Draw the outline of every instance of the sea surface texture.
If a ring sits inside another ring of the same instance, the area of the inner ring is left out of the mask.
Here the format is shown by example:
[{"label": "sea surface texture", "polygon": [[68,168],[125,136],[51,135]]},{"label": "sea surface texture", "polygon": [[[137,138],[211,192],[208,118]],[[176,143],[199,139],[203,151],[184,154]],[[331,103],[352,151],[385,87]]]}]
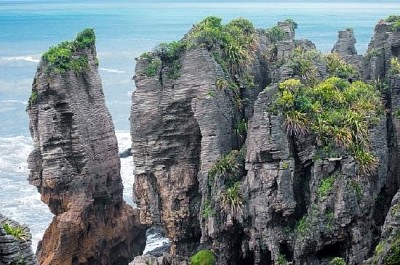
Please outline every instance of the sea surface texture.
[{"label": "sea surface texture", "polygon": [[[180,39],[195,23],[210,15],[221,17],[225,23],[236,17],[244,17],[252,21],[256,27],[266,29],[274,26],[276,22],[291,18],[299,24],[296,34],[296,39],[309,39],[315,43],[318,49],[325,53],[329,52],[337,39],[337,33],[339,29],[353,28],[357,41],[356,46],[358,53],[364,53],[372,35],[375,24],[381,19],[393,14],[400,15],[400,3],[396,1],[325,2],[321,1],[199,1],[195,2],[183,1],[90,1],[6,1],[0,0],[0,212],[5,215],[29,226],[32,230],[34,249],[50,221],[52,216],[46,205],[41,202],[39,194],[34,187],[29,185],[27,179],[27,157],[32,148],[28,127],[28,117],[25,109],[31,90],[32,80],[42,53],[50,47],[63,41],[73,39],[78,32],[85,28],[94,28],[97,36],[96,44],[100,65],[100,71],[107,104],[113,118],[121,152],[130,146],[129,127],[128,117],[130,112],[131,94],[135,88],[132,76],[134,72],[135,62],[134,58],[151,49],[161,42],[167,42]],[[131,157],[121,160],[125,200],[132,205],[133,162]]]}]

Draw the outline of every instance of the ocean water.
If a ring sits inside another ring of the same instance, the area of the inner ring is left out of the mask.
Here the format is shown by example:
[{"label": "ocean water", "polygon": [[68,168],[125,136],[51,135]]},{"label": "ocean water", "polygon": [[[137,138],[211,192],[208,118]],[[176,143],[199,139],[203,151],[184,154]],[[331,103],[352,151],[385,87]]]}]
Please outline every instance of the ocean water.
[{"label": "ocean water", "polygon": [[[50,47],[64,40],[73,39],[78,32],[85,28],[94,28],[97,36],[97,49],[107,106],[110,110],[117,132],[120,150],[130,147],[129,124],[128,120],[131,103],[131,94],[135,88],[132,80],[135,64],[134,58],[149,50],[159,43],[180,39],[194,24],[209,15],[219,16],[225,22],[238,17],[249,18],[257,28],[268,28],[274,25],[277,21],[291,18],[299,24],[295,38],[302,39],[307,38],[314,42],[321,51],[329,52],[336,40],[338,30],[349,27],[353,28],[358,42],[355,46],[360,53],[365,53],[375,25],[380,19],[392,14],[399,15],[400,5],[399,1],[348,1],[344,2],[312,1],[227,1],[186,1],[182,0],[168,1],[127,1],[64,0],[42,1],[8,1],[0,0],[0,212],[30,226],[33,233],[33,242],[35,248],[52,217],[46,205],[41,203],[39,195],[34,187],[29,185],[26,179],[28,174],[26,160],[32,146],[28,128],[28,117],[25,111],[27,100],[31,92],[31,85],[41,54]],[[131,158],[121,159],[125,200],[132,205],[133,164]]]}]

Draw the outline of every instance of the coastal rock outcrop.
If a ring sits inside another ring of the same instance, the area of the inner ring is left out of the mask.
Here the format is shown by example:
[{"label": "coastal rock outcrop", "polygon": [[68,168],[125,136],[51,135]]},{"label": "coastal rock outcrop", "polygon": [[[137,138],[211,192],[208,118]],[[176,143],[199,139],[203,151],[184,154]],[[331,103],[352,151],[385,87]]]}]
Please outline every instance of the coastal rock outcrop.
[{"label": "coastal rock outcrop", "polygon": [[38,265],[37,260],[32,250],[31,241],[32,236],[29,229],[26,225],[22,225],[11,219],[1,214],[0,215],[0,264],[6,264],[4,265],[13,264]]},{"label": "coastal rock outcrop", "polygon": [[30,129],[34,144],[34,149],[28,158],[28,165],[30,170],[29,181],[40,192],[42,201],[47,204],[54,216],[53,221],[47,229],[39,246],[37,254],[39,264],[69,265],[74,264],[127,264],[137,255],[142,253],[145,243],[145,230],[139,221],[138,211],[125,203],[122,197],[123,189],[120,173],[120,163],[116,137],[110,115],[105,105],[96,55],[94,32],[90,28],[79,33],[75,41],[65,42],[51,48],[43,56],[34,79],[29,105],[27,110],[30,118]]},{"label": "coastal rock outcrop", "polygon": [[[250,23],[240,18],[223,26],[216,17],[209,17],[193,27],[181,41],[159,46],[151,53],[143,54],[138,60],[135,77],[137,89],[132,96],[131,127],[133,157],[136,167],[134,190],[143,222],[147,225],[164,225],[172,242],[171,255],[201,256],[220,264],[362,264],[368,260],[383,262],[384,258],[398,252],[398,198],[399,180],[398,167],[399,107],[400,35],[397,27],[400,17],[391,17],[378,23],[366,56],[357,55],[353,30],[349,29],[339,32],[339,38],[330,55],[321,55],[310,40],[294,40],[294,29],[298,26],[290,19],[268,30],[255,30]],[[153,261],[154,257],[137,257],[136,262]],[[236,45],[230,41],[234,31]]]}]

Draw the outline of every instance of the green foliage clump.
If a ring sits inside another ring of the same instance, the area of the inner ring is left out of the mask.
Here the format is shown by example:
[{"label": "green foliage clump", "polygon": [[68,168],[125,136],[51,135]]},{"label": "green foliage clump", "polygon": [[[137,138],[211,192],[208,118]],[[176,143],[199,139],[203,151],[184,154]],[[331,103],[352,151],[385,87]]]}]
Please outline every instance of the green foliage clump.
[{"label": "green foliage clump", "polygon": [[175,41],[167,43],[162,43],[157,46],[154,51],[154,54],[158,56],[164,62],[172,62],[178,59],[180,55],[185,49],[185,43],[180,41]]},{"label": "green foliage clump", "polygon": [[204,207],[202,213],[203,217],[206,218],[207,218],[214,215],[214,212],[212,208],[211,204],[209,200],[207,200],[204,205]]},{"label": "green foliage clump", "polygon": [[235,19],[225,25],[221,24],[221,19],[217,17],[211,16],[206,18],[193,27],[191,31],[185,38],[185,41],[188,48],[195,47],[205,47],[210,50],[222,50],[222,58],[217,58],[223,61],[229,71],[232,75],[241,73],[254,56],[255,45],[257,44],[256,39],[255,28],[251,22],[243,18]]},{"label": "green foliage clump", "polygon": [[235,130],[234,130],[236,135],[241,138],[244,138],[247,132],[248,126],[247,122],[244,118],[236,123]]},{"label": "green foliage clump", "polygon": [[8,223],[4,223],[6,224],[3,224],[3,228],[6,233],[7,234],[12,236],[19,240],[24,241],[28,240],[27,239],[27,234],[23,228],[19,226],[14,226]]},{"label": "green foliage clump", "polygon": [[190,265],[214,265],[215,263],[215,257],[212,251],[210,250],[201,250],[196,253],[190,258]]},{"label": "green foliage clump", "polygon": [[221,193],[221,197],[220,200],[222,208],[225,212],[225,213],[229,214],[233,217],[236,218],[241,215],[242,211],[243,202],[243,198],[241,193],[240,190],[240,182],[235,182],[233,186],[227,188],[227,190]]},{"label": "green foliage clump", "polygon": [[333,176],[329,176],[329,177],[322,180],[317,190],[317,193],[319,197],[324,197],[326,196],[332,191],[334,183],[335,183],[335,176],[331,175]]},{"label": "green foliage clump", "polygon": [[95,34],[93,29],[85,29],[77,34],[77,36],[74,42],[74,44],[75,46],[83,49],[84,48],[88,48],[92,47],[95,43]]},{"label": "green foliage clump", "polygon": [[311,225],[309,221],[308,222],[307,217],[306,215],[302,217],[303,218],[299,220],[296,226],[296,233],[301,236],[303,236],[310,231],[311,227]]},{"label": "green foliage clump", "polygon": [[327,146],[331,145],[348,152],[357,160],[361,173],[372,173],[378,164],[378,160],[369,152],[370,147],[368,136],[368,128],[375,124],[379,121],[379,116],[383,115],[383,107],[381,101],[379,92],[372,86],[360,81],[353,82],[351,83],[337,77],[331,77],[318,84],[310,86],[303,85],[299,80],[294,79],[290,79],[280,83],[279,88],[280,92],[275,104],[275,108],[283,112],[284,118],[284,127],[289,135],[299,135],[312,132],[315,135],[318,146]]},{"label": "green foliage clump", "polygon": [[296,47],[290,57],[288,66],[293,70],[293,74],[299,76],[300,80],[305,84],[312,85],[316,83],[317,68],[314,64],[314,61],[322,59],[322,55],[314,49],[306,50],[301,47]]},{"label": "green foliage clump", "polygon": [[229,154],[225,155],[216,162],[211,168],[208,173],[209,178],[213,179],[216,176],[223,176],[230,180],[235,180],[239,177],[237,176],[240,171],[240,167],[241,165],[244,161],[244,155],[242,151],[232,150]]},{"label": "green foliage clump", "polygon": [[286,19],[285,22],[289,23],[290,27],[291,25],[292,30],[293,30],[297,29],[298,25],[294,20],[289,18],[290,19]]},{"label": "green foliage clump", "polygon": [[346,263],[343,258],[339,257],[336,257],[332,259],[329,264],[332,265],[346,265]]},{"label": "green foliage clump", "polygon": [[398,59],[399,58],[393,57],[395,58],[391,58],[390,65],[390,74],[395,75],[400,74],[400,63]]},{"label": "green foliage clump", "polygon": [[287,265],[288,263],[287,259],[286,259],[285,255],[281,254],[279,254],[276,264],[277,262],[277,265]]},{"label": "green foliage clump", "polygon": [[78,51],[82,49],[89,48],[94,45],[95,41],[95,35],[93,29],[86,29],[79,33],[74,41],[65,41],[56,46],[51,47],[47,52],[42,55],[43,60],[48,63],[48,70],[54,69],[58,73],[62,73],[67,71],[72,70],[77,73],[81,72],[83,70],[88,68],[88,57],[78,54]]},{"label": "green foliage clump", "polygon": [[327,64],[327,69],[328,73],[332,76],[335,76],[346,79],[351,78],[357,78],[359,75],[358,71],[352,66],[348,64],[342,59],[338,53],[332,53],[325,56],[325,57]]},{"label": "green foliage clump", "polygon": [[286,34],[284,30],[278,26],[273,26],[273,27],[267,30],[267,33],[271,42],[274,43],[278,43],[276,42],[282,41],[286,38]]},{"label": "green foliage clump", "polygon": [[148,77],[153,77],[157,75],[159,73],[161,65],[161,60],[153,55],[152,53],[145,53],[141,55],[140,58],[146,60],[148,63],[144,70],[144,73],[142,73]]},{"label": "green foliage clump", "polygon": [[384,258],[383,260],[383,264],[386,265],[398,265],[400,260],[400,236],[398,236],[390,245],[389,251],[388,252]]},{"label": "green foliage clump", "polygon": [[30,96],[28,101],[28,105],[31,106],[37,103],[38,97],[38,93],[36,91],[32,91],[31,95]]},{"label": "green foliage clump", "polygon": [[391,23],[393,23],[391,27],[392,27],[392,30],[400,30],[400,16],[396,15],[391,15],[384,21]]}]

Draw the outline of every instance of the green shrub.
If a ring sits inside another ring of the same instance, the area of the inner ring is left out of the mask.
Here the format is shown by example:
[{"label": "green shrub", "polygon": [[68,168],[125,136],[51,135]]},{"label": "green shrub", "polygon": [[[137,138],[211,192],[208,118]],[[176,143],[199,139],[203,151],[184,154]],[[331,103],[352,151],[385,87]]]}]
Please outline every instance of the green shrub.
[{"label": "green shrub", "polygon": [[276,264],[279,265],[287,265],[288,263],[287,259],[286,259],[285,255],[281,254],[279,254]]},{"label": "green shrub", "polygon": [[[216,17],[211,16],[206,18],[194,26],[184,40],[187,48],[198,47],[205,47],[210,50],[222,50],[222,59],[218,54],[217,59],[214,55],[214,59],[224,67],[224,64],[231,75],[240,74],[254,56],[254,53],[256,45],[255,28],[251,22],[242,18],[235,19],[225,25],[221,25],[221,19]],[[213,53],[213,55],[217,54],[219,53]]]},{"label": "green shrub", "polygon": [[288,66],[293,70],[293,74],[299,76],[300,80],[305,84],[309,85],[313,85],[316,83],[317,73],[317,68],[314,63],[314,61],[322,60],[322,55],[315,50],[306,50],[300,47],[296,47],[292,53],[289,59]]},{"label": "green shrub", "polygon": [[95,34],[93,29],[86,29],[77,34],[77,36],[74,42],[74,44],[76,47],[83,48],[88,48],[94,45],[95,43]]},{"label": "green shrub", "polygon": [[288,134],[297,136],[311,133],[314,135],[319,147],[332,146],[332,150],[337,149],[345,151],[351,154],[357,160],[361,173],[371,174],[378,164],[378,160],[370,153],[369,134],[368,128],[378,123],[379,118],[383,113],[383,106],[380,97],[380,93],[372,86],[359,81],[351,83],[338,77],[331,77],[318,84],[309,86],[302,84],[299,80],[291,79],[282,82],[279,86],[279,93],[274,105],[274,109],[282,112],[284,117],[284,127]]},{"label": "green shrub", "polygon": [[359,75],[358,71],[352,66],[348,64],[341,58],[339,54],[335,53],[332,53],[325,56],[325,59],[327,63],[327,71],[331,76],[335,76],[346,79],[351,78],[357,78]]},{"label": "green shrub", "polygon": [[332,191],[334,183],[335,183],[335,176],[329,176],[329,177],[322,180],[317,190],[317,193],[319,197],[324,197],[326,196]]},{"label": "green shrub", "polygon": [[394,15],[389,16],[386,20],[386,22],[393,23],[391,27],[393,31],[394,30],[400,30],[400,16]]},{"label": "green shrub", "polygon": [[395,58],[391,58],[390,65],[390,74],[395,75],[400,74],[400,63],[398,59],[398,58],[393,57]]},{"label": "green shrub", "polygon": [[383,264],[386,265],[398,265],[400,260],[400,236],[398,236],[390,245],[389,251],[387,253],[383,260]]},{"label": "green shrub", "polygon": [[238,176],[237,176],[240,171],[240,167],[244,162],[244,155],[242,151],[232,150],[229,154],[222,156],[211,168],[208,173],[209,178],[213,178],[217,176],[225,177],[226,178],[232,180],[237,180]]},{"label": "green shrub", "polygon": [[185,42],[177,41],[172,41],[174,42],[166,43],[162,43],[157,46],[154,51],[154,54],[158,56],[162,61],[167,63],[171,63],[177,60],[181,54],[182,54],[186,47],[185,46]]},{"label": "green shrub", "polygon": [[202,215],[205,219],[206,218],[210,217],[214,215],[214,213],[213,209],[209,200],[207,200],[204,205],[203,212],[202,210]]},{"label": "green shrub", "polygon": [[145,67],[144,73],[147,77],[151,77],[155,76],[159,73],[161,64],[161,60],[157,58],[153,58],[149,63],[146,68]]},{"label": "green shrub", "polygon": [[246,135],[248,127],[247,121],[244,119],[241,120],[236,123],[235,130],[235,134],[240,137],[244,137]]},{"label": "green shrub", "polygon": [[49,70],[54,69],[58,73],[62,73],[66,71],[72,70],[77,73],[78,73],[88,68],[88,59],[86,56],[82,56],[78,54],[81,49],[89,48],[94,45],[95,41],[95,35],[93,29],[86,29],[79,33],[74,41],[65,41],[56,46],[51,47],[47,52],[42,55],[42,60],[48,63],[47,69]]},{"label": "green shrub", "polygon": [[269,38],[272,43],[277,43],[277,42],[285,40],[286,36],[286,34],[284,30],[278,26],[275,26],[267,30],[267,33]]},{"label": "green shrub", "polygon": [[293,30],[297,29],[298,25],[293,19],[286,19],[285,22],[289,23],[290,27],[291,25],[292,30]]},{"label": "green shrub", "polygon": [[332,259],[329,264],[332,265],[346,265],[346,263],[343,258],[339,257],[336,257]]},{"label": "green shrub", "polygon": [[37,103],[38,97],[38,93],[36,91],[32,91],[32,92],[28,101],[28,105],[31,106]]},{"label": "green shrub", "polygon": [[12,236],[19,240],[24,241],[26,241],[28,236],[24,229],[22,227],[18,226],[14,226],[8,223],[4,223],[6,224],[3,224],[3,228],[6,233],[7,234]]},{"label": "green shrub", "polygon": [[221,199],[220,197],[221,206],[225,213],[229,214],[234,218],[236,218],[240,216],[242,212],[243,200],[243,199],[242,195],[240,191],[240,187],[241,183],[240,182],[236,182],[233,186],[227,188],[227,190],[221,193]]},{"label": "green shrub", "polygon": [[210,250],[201,250],[196,253],[190,258],[190,265],[214,265],[215,263],[215,257],[212,251]]},{"label": "green shrub", "polygon": [[303,218],[299,220],[296,226],[296,233],[300,236],[304,236],[310,230],[311,226],[310,222],[307,220],[307,216],[306,215],[302,217]]}]

